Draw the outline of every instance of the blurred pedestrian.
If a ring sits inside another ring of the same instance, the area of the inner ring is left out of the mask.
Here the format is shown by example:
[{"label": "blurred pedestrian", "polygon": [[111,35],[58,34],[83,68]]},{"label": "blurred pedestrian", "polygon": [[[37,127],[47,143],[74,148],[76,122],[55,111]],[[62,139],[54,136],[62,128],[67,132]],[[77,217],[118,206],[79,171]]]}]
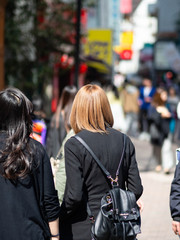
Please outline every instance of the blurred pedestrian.
[{"label": "blurred pedestrian", "polygon": [[61,97],[60,97],[56,112],[55,113],[52,117],[50,124],[50,126],[48,130],[46,144],[46,149],[49,156],[54,158],[56,157],[64,139],[67,133],[67,129],[66,122],[65,120],[66,116],[71,109],[72,104],[77,91],[76,87],[74,86],[67,86],[63,89],[62,93]]},{"label": "blurred pedestrian", "polygon": [[129,80],[128,82],[128,79],[125,83],[124,87],[120,94],[122,103],[123,110],[125,114],[126,123],[127,125],[127,129],[126,133],[131,136],[136,137],[139,135],[138,126],[138,122],[139,106],[138,102],[139,94],[139,90],[133,82]]},{"label": "blurred pedestrian", "polygon": [[107,95],[108,99],[109,100],[112,112],[114,121],[113,128],[114,128],[123,132],[126,132],[127,130],[127,125],[125,120],[124,111],[123,113],[122,103],[120,98],[118,89],[113,85],[108,85],[105,90]]},{"label": "blurred pedestrian", "polygon": [[180,143],[180,100],[177,105],[177,122],[176,129],[176,133],[177,137],[176,135],[177,143]]},{"label": "blurred pedestrian", "polygon": [[144,77],[143,81],[143,85],[141,88],[140,86],[139,104],[140,109],[139,112],[139,130],[141,134],[140,137],[142,139],[147,139],[147,138],[149,131],[149,127],[147,118],[148,110],[151,104],[152,99],[156,91],[156,88],[152,86],[152,81],[149,76],[145,77]]},{"label": "blurred pedestrian", "polygon": [[[150,138],[152,145],[153,153],[153,157],[155,158],[157,165],[155,170],[159,172],[160,171],[162,170],[162,164],[164,164],[164,170],[168,173],[172,164],[172,158],[171,160],[170,158],[168,163],[163,163],[162,156],[162,148],[165,141],[168,137],[169,131],[169,125],[171,117],[171,113],[166,104],[167,102],[167,91],[164,89],[159,89],[155,94],[152,100],[152,103],[148,111],[148,119],[150,127]],[[168,151],[169,149],[169,144],[168,146]],[[167,141],[166,144],[167,146]]]},{"label": "blurred pedestrian", "polygon": [[40,142],[44,147],[46,143],[47,126],[47,122],[46,115],[43,109],[43,102],[42,98],[38,96],[34,96],[32,100],[33,108],[32,118],[33,122],[33,127],[31,137],[36,140]]},{"label": "blurred pedestrian", "polygon": [[20,90],[13,88],[8,88],[0,92],[0,151],[0,172],[1,176],[0,181],[0,187],[1,191],[0,200],[0,240],[12,240],[16,239],[21,240],[55,240],[59,239],[59,235],[58,220],[60,208],[56,190],[55,190],[50,162],[48,157],[42,145],[30,137],[32,130],[32,122],[31,115],[33,107],[31,102],[27,98]]},{"label": "blurred pedestrian", "polygon": [[[91,222],[87,214],[87,201],[91,210],[94,217],[96,217],[100,207],[100,202],[102,197],[110,188],[110,182],[104,176],[100,168],[98,168],[96,163],[89,152],[85,148],[76,138],[72,137],[65,143],[65,162],[67,178],[64,199],[61,206],[60,223],[60,228],[61,238],[64,240],[69,240],[73,239],[80,240],[91,240]],[[99,86],[88,84],[81,88],[76,95],[72,108],[70,119],[71,126],[75,133],[85,141],[99,158],[102,163],[113,176],[115,176],[122,152],[123,148],[123,134],[119,131],[112,128],[113,124],[113,117],[108,99],[104,91]],[[137,200],[141,195],[143,190],[135,156],[135,148],[129,137],[127,137],[126,144],[125,156],[122,163],[118,180],[119,186],[123,189],[128,189],[134,193]]]},{"label": "blurred pedestrian", "polygon": [[[72,129],[68,131],[66,136],[65,139],[64,139],[58,155],[55,161],[56,161],[54,165],[55,165],[54,172],[53,170],[54,174],[55,185],[58,192],[58,194],[59,202],[62,203],[64,195],[65,187],[66,183],[66,179],[65,162],[65,153],[64,148],[65,144],[69,138],[71,138],[75,134],[73,130],[74,129]],[[51,164],[53,165],[52,161]]]},{"label": "blurred pedestrian", "polygon": [[171,86],[168,91],[168,96],[167,103],[169,107],[171,112],[170,129],[170,134],[172,141],[174,141],[175,135],[175,129],[179,130],[178,129],[177,122],[177,107],[179,102],[179,98],[176,92],[176,91],[175,87]]},{"label": "blurred pedestrian", "polygon": [[[51,164],[53,172],[56,189],[58,190],[58,195],[60,203],[62,202],[64,194],[66,179],[65,165],[64,146],[66,142],[70,137],[74,135],[74,132],[71,127],[70,120],[70,114],[72,106],[73,101],[71,101],[65,108],[64,106],[64,110],[63,114],[64,118],[64,122],[65,128],[67,133],[63,141],[61,146],[55,159],[52,156],[51,159]],[[77,91],[76,92],[76,88],[74,88],[73,98],[70,100],[73,100]]]}]

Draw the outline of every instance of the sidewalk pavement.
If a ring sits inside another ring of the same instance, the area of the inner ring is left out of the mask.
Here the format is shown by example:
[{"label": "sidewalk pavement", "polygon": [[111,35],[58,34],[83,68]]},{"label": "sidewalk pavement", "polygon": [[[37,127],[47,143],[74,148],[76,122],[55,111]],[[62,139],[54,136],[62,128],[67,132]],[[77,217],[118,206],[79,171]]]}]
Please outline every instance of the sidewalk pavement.
[{"label": "sidewalk pavement", "polygon": [[[176,240],[179,238],[173,232],[171,226],[172,218],[171,220],[169,205],[169,196],[171,184],[174,174],[174,168],[169,175],[166,175],[162,172],[157,174],[154,170],[155,164],[151,159],[151,144],[147,141],[142,141],[135,139],[131,138],[131,139],[135,146],[136,150],[136,156],[144,189],[143,196],[142,194],[142,199],[144,203],[144,209],[141,216],[142,225],[141,229],[142,233],[137,236],[138,240]],[[173,148],[174,154],[177,146],[173,144]]]}]

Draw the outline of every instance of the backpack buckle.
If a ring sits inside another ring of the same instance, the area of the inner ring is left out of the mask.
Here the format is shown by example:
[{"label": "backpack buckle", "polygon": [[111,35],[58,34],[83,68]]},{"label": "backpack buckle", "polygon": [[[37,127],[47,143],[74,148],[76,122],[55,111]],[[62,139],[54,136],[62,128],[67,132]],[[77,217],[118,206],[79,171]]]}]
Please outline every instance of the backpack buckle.
[{"label": "backpack buckle", "polygon": [[117,186],[119,186],[118,181],[118,177],[117,175],[115,179],[114,179],[110,176],[108,176],[108,179],[110,179],[112,187]]},{"label": "backpack buckle", "polygon": [[95,222],[94,216],[90,216],[89,218],[92,224]]}]

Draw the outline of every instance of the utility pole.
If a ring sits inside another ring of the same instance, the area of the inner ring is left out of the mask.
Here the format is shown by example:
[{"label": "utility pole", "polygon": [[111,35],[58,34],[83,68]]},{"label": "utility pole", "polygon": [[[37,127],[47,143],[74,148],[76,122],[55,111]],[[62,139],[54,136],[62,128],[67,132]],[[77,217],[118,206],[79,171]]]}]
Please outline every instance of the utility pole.
[{"label": "utility pole", "polygon": [[5,17],[5,8],[7,1],[8,0],[1,0],[0,3],[0,90],[2,90],[3,89],[5,85],[4,76],[4,33]]},{"label": "utility pole", "polygon": [[77,0],[77,4],[76,19],[76,37],[75,54],[75,69],[74,84],[78,89],[79,85],[79,80],[78,82],[79,74],[79,66],[80,58],[79,60],[80,46],[80,39],[81,23],[81,12],[82,4],[82,0]]}]

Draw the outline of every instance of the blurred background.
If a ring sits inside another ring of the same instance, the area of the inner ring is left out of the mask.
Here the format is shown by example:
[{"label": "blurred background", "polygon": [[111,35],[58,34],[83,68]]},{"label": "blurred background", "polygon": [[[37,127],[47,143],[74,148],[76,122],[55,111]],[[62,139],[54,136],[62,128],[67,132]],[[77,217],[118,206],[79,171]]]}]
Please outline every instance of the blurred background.
[{"label": "blurred background", "polygon": [[[19,88],[32,100],[36,111],[41,114],[39,118],[44,118],[48,127],[52,117],[56,112],[64,87],[74,85],[78,88],[88,83],[95,83],[101,85],[106,91],[110,101],[115,121],[114,127],[128,134],[135,145],[137,158],[144,187],[143,199],[145,206],[142,216],[142,233],[139,237],[140,240],[172,240],[178,237],[172,233],[169,205],[169,198],[170,188],[176,164],[175,152],[180,142],[180,104],[179,100],[180,80],[180,0],[27,0],[0,0],[0,90],[10,86]],[[143,113],[141,96],[142,87],[146,88],[146,94],[155,88],[157,92],[165,88],[167,94],[166,98],[171,116],[168,128],[169,132],[165,147],[161,142],[162,157],[169,162],[166,171],[155,170],[156,164],[153,154],[153,147],[150,130],[139,125],[139,116]],[[45,127],[40,125],[39,133]]]},{"label": "blurred background", "polygon": [[25,92],[30,99],[34,93],[39,94],[46,103],[46,111],[48,115],[56,110],[58,100],[64,86],[73,84],[79,87],[87,83],[94,81],[104,84],[113,84],[119,89],[126,78],[134,81],[138,86],[142,84],[142,77],[147,74],[151,77],[153,84],[157,86],[162,83],[166,85],[173,83],[179,87],[180,59],[179,47],[180,43],[180,4],[178,0],[87,0],[31,0],[27,1],[23,0],[0,0],[0,90],[7,86],[16,86]]}]

